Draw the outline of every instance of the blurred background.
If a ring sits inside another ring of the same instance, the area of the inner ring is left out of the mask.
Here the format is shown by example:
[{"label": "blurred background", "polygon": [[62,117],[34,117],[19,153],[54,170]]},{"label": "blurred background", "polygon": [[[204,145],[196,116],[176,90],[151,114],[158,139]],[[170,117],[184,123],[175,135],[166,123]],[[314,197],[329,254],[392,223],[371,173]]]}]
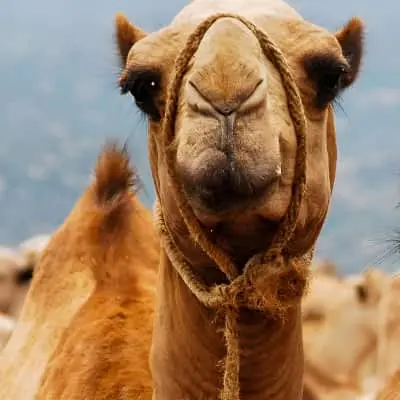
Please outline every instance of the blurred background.
[{"label": "blurred background", "polygon": [[[39,0],[32,2],[25,0],[2,1],[0,18],[0,245],[14,246],[35,234],[49,233],[61,223],[88,182],[100,147],[107,138],[129,139],[129,147],[144,184],[142,199],[149,207],[155,198],[147,160],[146,123],[129,99],[121,97],[117,88],[118,65],[113,40],[113,16],[118,11],[122,11],[135,23],[148,31],[157,30],[169,21],[185,4],[186,0],[107,1],[97,0],[93,5],[75,0]],[[333,202],[327,222],[318,244],[317,257],[334,261],[343,273],[357,272],[376,262],[385,249],[385,242],[400,219],[395,207],[400,197],[400,159],[397,152],[400,147],[400,57],[395,40],[400,37],[399,13],[400,3],[390,0],[372,3],[360,0],[291,0],[291,4],[306,18],[333,31],[337,30],[351,17],[357,15],[365,20],[367,27],[366,55],[362,74],[357,84],[344,95],[337,113],[337,126],[339,150],[338,172]],[[396,260],[386,259],[380,266],[388,271],[397,269]]]}]

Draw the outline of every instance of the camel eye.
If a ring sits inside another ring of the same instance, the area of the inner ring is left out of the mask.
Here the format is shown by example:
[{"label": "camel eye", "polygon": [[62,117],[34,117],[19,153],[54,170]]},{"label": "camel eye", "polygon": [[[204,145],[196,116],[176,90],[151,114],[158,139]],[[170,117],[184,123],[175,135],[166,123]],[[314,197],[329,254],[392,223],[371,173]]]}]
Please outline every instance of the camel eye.
[{"label": "camel eye", "polygon": [[370,292],[369,294],[368,289],[365,285],[361,284],[359,284],[355,287],[356,297],[359,302],[364,304],[367,303],[370,297]]},{"label": "camel eye", "polygon": [[159,73],[152,71],[140,71],[131,73],[128,77],[121,82],[121,93],[125,94],[129,92],[133,97],[138,108],[151,119],[158,121],[160,118],[160,114],[157,105],[157,96],[160,90],[160,77]]},{"label": "camel eye", "polygon": [[138,107],[145,107],[147,103],[153,101],[154,97],[157,92],[158,86],[157,82],[153,79],[149,78],[149,79],[144,78],[140,79],[137,79],[129,90],[132,95],[137,103]]},{"label": "camel eye", "polygon": [[343,86],[343,80],[345,72],[344,68],[338,68],[340,69],[329,70],[322,72],[317,83],[318,88],[318,92],[317,96],[319,97],[318,102],[321,106],[334,100],[337,96],[341,90]]},{"label": "camel eye", "polygon": [[314,56],[306,59],[305,64],[306,70],[309,76],[314,83],[316,91],[315,90],[316,96],[315,101],[316,107],[323,109],[330,103],[336,99],[344,87],[344,78],[345,78],[349,68],[343,61],[336,59],[336,57],[328,55],[322,56]]}]

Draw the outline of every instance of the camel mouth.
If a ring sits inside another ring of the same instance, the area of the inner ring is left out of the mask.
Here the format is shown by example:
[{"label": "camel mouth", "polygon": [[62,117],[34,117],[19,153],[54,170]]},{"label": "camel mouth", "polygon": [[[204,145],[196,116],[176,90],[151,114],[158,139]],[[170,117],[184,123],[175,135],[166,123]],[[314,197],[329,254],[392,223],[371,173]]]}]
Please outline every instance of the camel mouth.
[{"label": "camel mouth", "polygon": [[201,220],[208,217],[220,220],[229,217],[231,214],[236,213],[244,212],[256,209],[262,206],[269,191],[267,187],[266,191],[260,189],[249,194],[244,194],[234,191],[229,185],[223,186],[214,191],[206,189],[202,189],[194,193],[193,191],[189,192],[189,202],[197,215],[202,216]]},{"label": "camel mouth", "polygon": [[217,217],[222,218],[227,215],[238,212],[244,212],[256,209],[262,206],[268,196],[278,187],[280,178],[280,168],[262,173],[256,168],[245,168],[233,155],[217,150],[206,150],[200,156],[181,166],[178,170],[189,202],[197,214],[210,218]]}]

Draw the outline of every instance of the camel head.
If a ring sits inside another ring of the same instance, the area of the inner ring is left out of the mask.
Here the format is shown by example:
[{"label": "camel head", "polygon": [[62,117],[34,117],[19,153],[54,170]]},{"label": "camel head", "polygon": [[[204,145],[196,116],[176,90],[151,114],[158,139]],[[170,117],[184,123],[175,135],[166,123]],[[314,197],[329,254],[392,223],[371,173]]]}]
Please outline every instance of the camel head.
[{"label": "camel head", "polygon": [[340,278],[328,276],[315,276],[312,282],[310,291],[304,300],[303,317],[304,338],[306,361],[306,375],[311,374],[310,380],[317,371],[318,375],[326,377],[337,385],[327,385],[325,389],[342,389],[346,387],[356,389],[361,389],[363,381],[375,373],[377,366],[377,350],[380,308],[380,303],[385,283],[390,277],[377,268],[370,268],[359,275]]},{"label": "camel head", "polygon": [[17,300],[20,290],[24,287],[29,285],[33,275],[33,264],[27,263],[24,257],[16,251],[6,248],[0,248],[0,312],[6,312],[8,313],[12,311],[14,304]]},{"label": "camel head", "polygon": [[[240,21],[226,17],[218,20],[208,29],[190,63],[181,85],[175,127],[176,171],[190,205],[199,220],[221,246],[232,250],[237,258],[246,258],[256,251],[263,250],[289,206],[296,172],[295,163],[297,144],[295,131],[289,113],[287,99],[278,70],[263,52],[256,36]],[[310,247],[316,240],[327,212],[335,177],[336,151],[333,105],[342,93],[353,84],[358,75],[362,56],[363,24],[355,17],[335,34],[304,20],[286,6],[271,15],[250,18],[257,27],[263,30],[280,49],[289,65],[299,90],[306,114],[308,142],[306,199],[303,203],[293,245],[299,252]],[[177,215],[169,224],[178,228],[182,223],[171,191],[163,155],[161,126],[167,95],[167,89],[174,71],[174,61],[186,42],[188,36],[204,18],[187,13],[183,10],[170,25],[149,35],[119,14],[116,20],[116,36],[122,69],[120,84],[123,93],[130,93],[136,104],[148,119],[151,164],[158,196],[169,216]]]}]

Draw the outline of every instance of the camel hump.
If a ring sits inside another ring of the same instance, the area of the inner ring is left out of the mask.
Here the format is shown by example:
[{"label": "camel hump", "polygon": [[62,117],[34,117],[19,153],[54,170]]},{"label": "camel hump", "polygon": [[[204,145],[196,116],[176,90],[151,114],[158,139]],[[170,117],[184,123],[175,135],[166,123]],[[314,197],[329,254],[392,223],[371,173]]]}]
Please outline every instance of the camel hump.
[{"label": "camel hump", "polygon": [[92,243],[95,248],[101,249],[111,243],[118,248],[122,245],[121,238],[133,235],[137,235],[136,228],[138,221],[134,214],[140,213],[138,205],[137,194],[140,188],[140,180],[135,168],[131,164],[130,159],[126,145],[122,146],[114,141],[108,141],[103,147],[98,157],[94,172],[94,178],[88,190],[88,195],[84,196],[83,201],[78,208],[77,222],[81,227],[84,240]]},{"label": "camel hump", "polygon": [[126,146],[121,146],[114,142],[109,142],[104,145],[103,149],[98,158],[95,170],[94,192],[96,201],[99,206],[115,208],[119,202],[129,193],[137,193],[140,187],[140,181],[136,171],[130,164],[130,158]]},{"label": "camel hump", "polygon": [[141,184],[136,169],[131,162],[126,145],[122,146],[113,141],[109,141],[103,147],[98,157],[94,172],[94,178],[77,216],[76,222],[79,226],[80,238],[80,245],[85,244],[85,251],[90,257],[90,264],[94,270],[97,283],[103,283],[131,281],[138,274],[131,265],[135,263],[139,251],[143,252],[145,233],[142,220],[145,212],[137,197]]}]

